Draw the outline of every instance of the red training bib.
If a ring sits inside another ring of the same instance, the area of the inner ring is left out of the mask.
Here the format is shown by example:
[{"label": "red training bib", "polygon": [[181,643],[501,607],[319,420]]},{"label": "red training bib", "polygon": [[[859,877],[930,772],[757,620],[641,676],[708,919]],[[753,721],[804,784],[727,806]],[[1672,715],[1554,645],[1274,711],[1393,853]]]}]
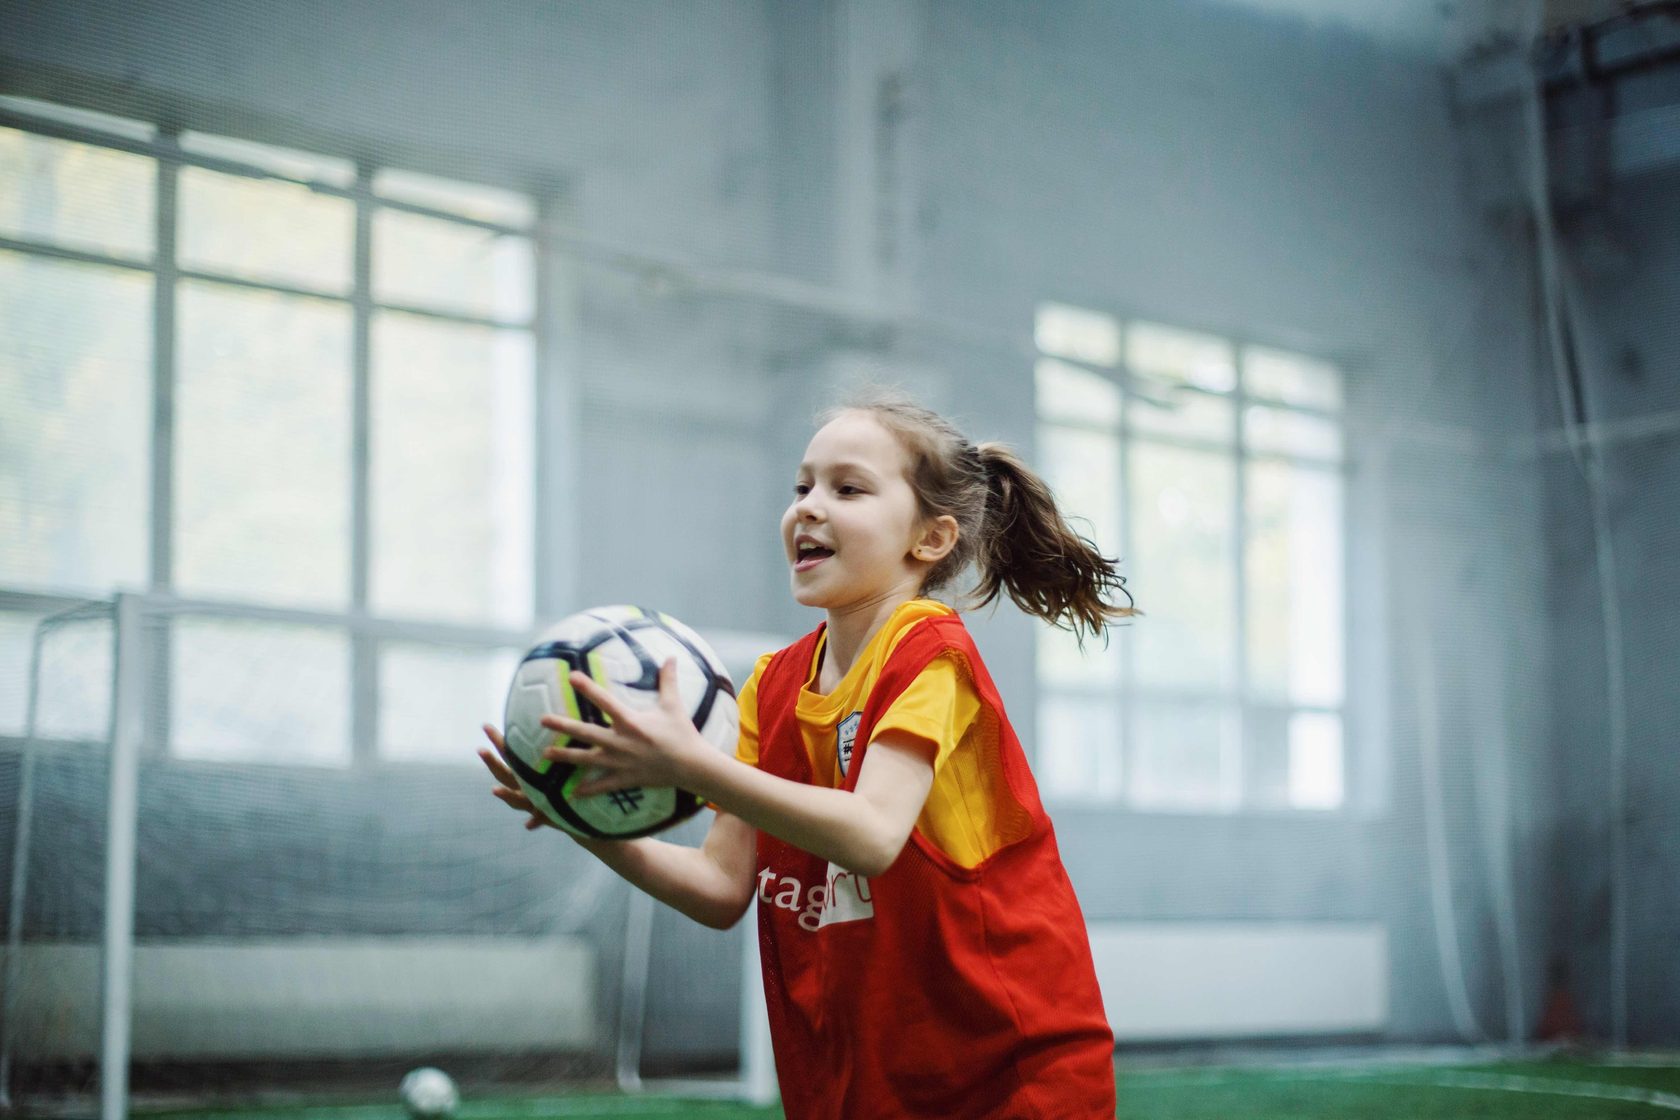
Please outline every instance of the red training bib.
[{"label": "red training bib", "polygon": [[[1029,769],[993,683],[959,617],[917,622],[888,658],[861,714],[843,789],[855,789],[875,722],[931,659],[950,653],[969,676],[995,733],[980,736],[1026,821],[1025,835],[973,868],[959,867],[917,831],[885,874],[866,880],[761,831],[757,859],[759,930],[765,988],[784,1109],[790,1120],[891,1120],[916,1116],[944,1120],[1112,1120],[1116,1110],[1112,1035],[1103,1012],[1084,921]],[[759,681],[760,769],[809,785],[812,770],[796,724],[795,709],[822,627],[773,657]]]}]

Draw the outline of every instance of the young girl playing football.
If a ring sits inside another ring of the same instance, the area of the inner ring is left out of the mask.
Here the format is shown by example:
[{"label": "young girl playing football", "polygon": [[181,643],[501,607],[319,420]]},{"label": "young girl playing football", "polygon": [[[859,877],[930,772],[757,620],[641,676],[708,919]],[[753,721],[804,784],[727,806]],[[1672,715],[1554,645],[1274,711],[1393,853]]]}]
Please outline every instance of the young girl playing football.
[{"label": "young girl playing football", "polygon": [[[636,713],[580,672],[570,682],[612,719],[610,729],[551,715],[543,723],[577,741],[548,751],[554,760],[599,770],[578,796],[638,786],[678,786],[707,798],[718,811],[699,849],[652,839],[580,842],[632,884],[704,924],[726,929],[757,899],[764,978],[784,1110],[790,1118],[1113,1118],[1113,1041],[1100,1000],[1084,923],[1017,737],[982,660],[955,610],[925,596],[975,567],[974,606],[1006,593],[1022,610],[1093,636],[1133,610],[1109,601],[1125,590],[1113,563],[1066,525],[1046,485],[1007,448],[970,443],[944,419],[899,397],[877,396],[834,412],[810,442],[780,527],[795,600],[826,611],[827,621],[795,645],[761,658],[740,694],[741,731],[736,758],[720,755],[701,738],[680,707],[672,663],[664,667],[659,707]],[[503,760],[481,749],[500,799],[544,825]]]}]

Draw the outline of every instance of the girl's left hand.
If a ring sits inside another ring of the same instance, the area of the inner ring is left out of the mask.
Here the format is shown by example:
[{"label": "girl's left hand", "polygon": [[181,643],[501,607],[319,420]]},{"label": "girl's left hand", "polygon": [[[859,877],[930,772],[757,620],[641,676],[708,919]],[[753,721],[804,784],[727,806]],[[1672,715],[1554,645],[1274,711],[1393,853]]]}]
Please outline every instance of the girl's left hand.
[{"label": "girl's left hand", "polygon": [[575,796],[584,797],[628,788],[682,786],[688,771],[687,764],[699,754],[713,753],[684,710],[677,682],[676,661],[672,657],[661,666],[658,679],[658,703],[649,710],[626,709],[617,696],[583,672],[572,670],[569,679],[572,686],[610,719],[610,728],[549,713],[541,718],[542,725],[589,746],[550,746],[543,754],[550,759],[597,772],[574,790]]},{"label": "girl's left hand", "polygon": [[528,796],[524,792],[507,759],[507,749],[504,738],[491,724],[483,724],[482,728],[495,750],[494,754],[480,747],[478,755],[498,782],[498,786],[492,789],[492,794],[512,808],[528,815],[525,825],[526,830],[535,830],[545,826],[559,828],[531,803]]}]

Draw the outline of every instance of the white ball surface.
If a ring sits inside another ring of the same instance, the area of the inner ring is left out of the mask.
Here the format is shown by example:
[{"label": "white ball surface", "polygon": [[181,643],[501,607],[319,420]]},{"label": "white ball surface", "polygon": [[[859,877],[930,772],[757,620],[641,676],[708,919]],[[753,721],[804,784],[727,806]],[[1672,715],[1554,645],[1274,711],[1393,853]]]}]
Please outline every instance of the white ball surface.
[{"label": "white ball surface", "polygon": [[569,671],[580,668],[612,691],[621,705],[632,711],[649,710],[659,703],[658,674],[664,661],[675,658],[677,688],[698,732],[722,752],[733,753],[738,736],[738,712],[734,686],[720,657],[696,632],[665,612],[618,604],[578,612],[546,631],[520,664],[508,691],[503,722],[508,761],[533,807],[558,827],[576,836],[617,839],[652,834],[697,813],[704,803],[692,793],[672,788],[634,788],[582,798],[571,797],[571,787],[590,776],[567,764],[548,761],[542,752],[560,739],[540,722],[545,713],[557,713],[602,723],[593,705],[585,705],[568,680]]},{"label": "white ball surface", "polygon": [[408,1072],[400,1082],[399,1092],[406,1111],[417,1120],[436,1120],[452,1115],[459,1103],[459,1094],[454,1082],[446,1073],[434,1067],[421,1067]]}]

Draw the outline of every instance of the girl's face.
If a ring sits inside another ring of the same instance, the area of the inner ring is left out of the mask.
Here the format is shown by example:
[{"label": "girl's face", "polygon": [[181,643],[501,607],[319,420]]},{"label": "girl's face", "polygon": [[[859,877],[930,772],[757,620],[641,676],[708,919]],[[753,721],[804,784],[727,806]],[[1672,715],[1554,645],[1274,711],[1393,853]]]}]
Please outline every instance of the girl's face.
[{"label": "girl's face", "polygon": [[823,427],[812,438],[796,476],[795,497],[781,520],[782,540],[791,571],[792,594],[800,604],[832,611],[876,603],[900,591],[913,598],[927,567],[913,559],[919,521],[917,501],[907,479],[909,458],[899,441],[867,412],[846,412]]}]

